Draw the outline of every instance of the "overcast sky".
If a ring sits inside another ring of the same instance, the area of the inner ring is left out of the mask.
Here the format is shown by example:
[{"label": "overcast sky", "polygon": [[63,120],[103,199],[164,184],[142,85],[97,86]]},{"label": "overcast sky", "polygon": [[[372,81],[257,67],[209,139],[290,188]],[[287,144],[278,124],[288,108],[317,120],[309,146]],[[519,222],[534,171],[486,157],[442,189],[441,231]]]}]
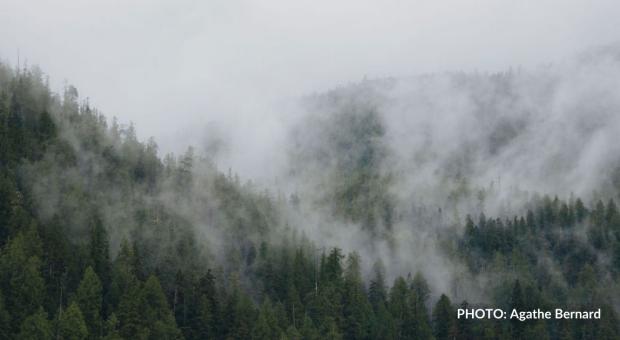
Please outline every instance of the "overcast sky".
[{"label": "overcast sky", "polygon": [[135,121],[140,137],[155,136],[164,151],[184,149],[188,143],[198,143],[208,123],[214,122],[237,140],[243,137],[253,148],[238,150],[248,162],[261,155],[261,141],[277,142],[274,131],[280,128],[278,115],[286,114],[281,103],[301,95],[369,77],[400,76],[448,70],[481,71],[503,70],[511,66],[534,67],[543,63],[559,61],[589,46],[620,41],[618,22],[620,3],[616,0],[538,0],[526,1],[504,0],[408,0],[367,1],[363,0],[255,0],[159,1],[150,0],[52,1],[0,0],[0,58],[15,64],[18,53],[31,64],[37,64],[50,76],[54,87],[59,90],[65,80],[77,86],[81,94],[108,116],[117,116],[121,122]]}]

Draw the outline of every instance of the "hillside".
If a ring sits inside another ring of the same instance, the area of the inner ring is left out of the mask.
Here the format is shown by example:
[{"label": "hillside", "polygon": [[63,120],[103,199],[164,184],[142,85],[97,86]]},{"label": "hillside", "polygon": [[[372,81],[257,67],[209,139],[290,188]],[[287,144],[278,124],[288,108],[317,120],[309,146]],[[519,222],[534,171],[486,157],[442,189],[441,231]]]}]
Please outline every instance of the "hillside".
[{"label": "hillside", "polygon": [[[78,96],[78,90],[68,85],[62,94],[52,93],[41,70],[0,67],[0,339],[133,339],[494,339],[505,338],[618,339],[620,335],[620,213],[617,206],[620,160],[613,145],[619,102],[613,90],[619,70],[617,61],[605,55],[582,59],[575,68],[524,73],[428,75],[410,79],[365,81],[304,99],[304,113],[291,126],[291,143],[282,149],[290,158],[283,187],[265,187],[218,168],[217,161],[191,148],[181,155],[159,155],[155,140],[139,141],[133,127],[108,119]],[[602,310],[602,320],[457,320],[455,310],[463,305],[523,310],[562,308],[568,310]]]}]

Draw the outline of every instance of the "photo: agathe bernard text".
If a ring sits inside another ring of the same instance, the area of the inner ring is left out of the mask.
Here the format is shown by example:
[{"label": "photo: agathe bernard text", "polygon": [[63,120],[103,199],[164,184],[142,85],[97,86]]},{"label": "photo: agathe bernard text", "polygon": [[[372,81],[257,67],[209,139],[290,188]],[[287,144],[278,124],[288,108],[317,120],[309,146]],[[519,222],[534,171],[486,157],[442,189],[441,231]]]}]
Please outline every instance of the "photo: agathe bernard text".
[{"label": "photo: agathe bernard text", "polygon": [[506,319],[522,321],[533,320],[558,319],[575,320],[581,319],[586,320],[597,320],[601,318],[601,309],[599,308],[595,310],[566,310],[558,308],[551,310],[544,310],[540,309],[526,310],[522,311],[517,309],[506,310],[495,308],[485,308],[463,309],[457,309],[457,319]]}]

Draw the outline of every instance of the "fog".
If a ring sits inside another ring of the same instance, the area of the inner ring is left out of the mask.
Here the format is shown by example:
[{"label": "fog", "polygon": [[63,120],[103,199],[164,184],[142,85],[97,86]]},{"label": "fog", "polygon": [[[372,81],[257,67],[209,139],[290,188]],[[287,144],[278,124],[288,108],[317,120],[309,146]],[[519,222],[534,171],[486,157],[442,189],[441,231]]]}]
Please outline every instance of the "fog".
[{"label": "fog", "polygon": [[[375,259],[383,261],[390,279],[408,272],[423,271],[437,292],[483,301],[489,298],[480,292],[494,277],[486,273],[468,281],[466,267],[445,257],[437,243],[438,230],[461,233],[464,215],[484,213],[502,217],[525,213],[525,206],[535,194],[559,195],[563,200],[575,194],[587,200],[611,196],[620,179],[617,139],[620,78],[620,32],[616,29],[619,6],[613,1],[417,1],[265,2],[233,1],[88,1],[35,2],[9,0],[0,7],[0,57],[13,65],[38,65],[49,75],[52,89],[60,93],[66,84],[76,85],[81,97],[109,117],[116,116],[122,124],[135,123],[141,140],[154,136],[161,153],[180,153],[193,144],[199,154],[208,154],[225,173],[229,167],[244,180],[258,181],[286,204],[290,194],[300,195],[300,206],[282,211],[284,223],[322,248],[337,247],[362,254],[364,275],[368,275]],[[225,262],[222,241],[233,237],[223,222],[212,216],[219,209],[210,174],[180,201],[166,185],[156,201],[188,220],[220,262]],[[38,182],[35,192],[43,213],[52,216],[61,204],[60,190]],[[73,181],[80,175],[56,171],[39,182]],[[105,213],[109,225],[121,225],[128,212],[117,215]],[[124,232],[111,230],[113,244],[119,244]],[[100,156],[85,154],[83,162],[88,163]],[[110,188],[109,199],[114,202],[119,194]],[[74,144],[79,145],[75,136],[63,136]],[[280,237],[280,226],[270,236]],[[117,201],[109,210],[121,210]]]},{"label": "fog", "polygon": [[244,177],[273,181],[272,165],[283,163],[282,157],[275,147],[285,142],[286,122],[295,111],[297,98],[367,78],[400,77],[447,71],[502,71],[510,67],[532,69],[542,64],[559,63],[585,48],[620,40],[620,32],[616,29],[618,6],[616,1],[546,1],[526,2],[504,1],[341,1],[337,2],[303,1],[154,1],[29,1],[3,0],[0,9],[0,57],[12,64],[37,64],[50,75],[53,89],[60,91],[66,81],[80,89],[80,95],[109,116],[117,116],[122,123],[135,122],[140,138],[154,136],[163,152],[182,152],[190,143],[204,149],[213,134],[220,136],[219,160],[223,168],[232,167]]}]

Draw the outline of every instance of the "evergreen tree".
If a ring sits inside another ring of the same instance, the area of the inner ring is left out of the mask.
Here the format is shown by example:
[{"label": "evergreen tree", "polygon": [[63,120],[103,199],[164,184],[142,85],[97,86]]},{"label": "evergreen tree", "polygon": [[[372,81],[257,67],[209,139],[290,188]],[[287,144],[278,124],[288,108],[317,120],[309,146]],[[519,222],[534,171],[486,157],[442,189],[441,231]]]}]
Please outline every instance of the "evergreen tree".
[{"label": "evergreen tree", "polygon": [[104,325],[104,332],[105,336],[102,338],[105,340],[120,340],[124,339],[120,336],[119,327],[119,321],[115,314],[113,313],[112,313]]},{"label": "evergreen tree", "polygon": [[40,243],[32,227],[29,232],[21,233],[10,242],[3,251],[0,257],[0,276],[1,290],[5,293],[7,310],[9,310],[12,317],[11,323],[16,331],[26,316],[31,315],[42,305],[45,292],[45,284],[40,272],[41,262],[37,254],[41,254]]},{"label": "evergreen tree", "polygon": [[301,332],[303,339],[312,340],[317,340],[321,339],[320,333],[319,332],[315,326],[311,318],[306,315],[303,320],[303,324],[301,330]]},{"label": "evergreen tree", "polygon": [[302,336],[295,326],[291,325],[286,330],[285,334],[282,335],[285,336],[286,339],[295,340],[301,340],[302,338]]},{"label": "evergreen tree", "polygon": [[132,289],[137,289],[138,284],[136,262],[137,264],[137,257],[133,248],[126,239],[123,239],[119,252],[115,260],[112,273],[112,279],[109,297],[109,304],[115,307],[119,305],[124,294]]},{"label": "evergreen tree", "polygon": [[108,289],[111,274],[110,273],[109,244],[107,232],[100,217],[96,214],[93,215],[91,223],[89,247],[91,259],[92,268],[101,282],[103,288]]},{"label": "evergreen tree", "polygon": [[150,330],[149,339],[176,339],[181,338],[181,333],[177,327],[176,322],[169,307],[165,296],[163,292],[158,279],[154,276],[150,276],[143,286],[140,298],[142,304],[140,311],[144,323]]},{"label": "evergreen tree", "polygon": [[11,317],[7,310],[6,311],[6,306],[4,301],[4,297],[0,289],[0,339],[6,339],[10,337],[11,331],[11,327],[10,323],[11,321]]},{"label": "evergreen tree", "polygon": [[395,281],[390,290],[389,299],[389,310],[394,319],[395,336],[398,340],[412,335],[407,333],[408,324],[413,323],[413,311],[410,304],[410,294],[405,279],[399,276]]},{"label": "evergreen tree", "polygon": [[64,311],[59,311],[58,323],[57,328],[59,337],[63,339],[72,340],[80,340],[88,338],[88,330],[81,311],[78,305],[75,302],[70,304],[68,308]]},{"label": "evergreen tree", "polygon": [[409,302],[411,305],[413,316],[412,322],[408,323],[406,329],[409,334],[416,334],[417,337],[421,339],[430,339],[432,336],[432,328],[430,323],[430,319],[426,305],[430,294],[430,289],[427,282],[419,271],[417,272],[410,284]]},{"label": "evergreen tree", "polygon": [[376,262],[373,268],[374,274],[374,278],[370,282],[369,288],[368,299],[372,306],[375,311],[383,304],[384,306],[387,301],[387,294],[385,284],[385,275],[383,266],[380,262]]},{"label": "evergreen tree", "polygon": [[191,327],[195,333],[195,336],[199,338],[205,338],[214,337],[221,328],[221,324],[219,319],[220,315],[219,301],[217,298],[217,293],[215,285],[215,278],[209,269],[206,274],[199,279],[196,289],[197,295],[197,302],[196,313],[194,314],[194,318],[191,322]]},{"label": "evergreen tree", "polygon": [[276,317],[271,303],[267,297],[262,304],[258,314],[258,318],[252,332],[252,338],[262,340],[274,339],[278,339],[280,335],[281,331],[278,325]]},{"label": "evergreen tree", "polygon": [[[462,317],[461,318],[457,318],[456,323],[456,327],[457,333],[456,338],[463,340],[474,340],[474,333],[472,325],[472,321]],[[470,306],[467,301],[463,301],[459,307],[462,309],[466,310],[470,308]]]},{"label": "evergreen tree", "polygon": [[344,320],[343,327],[343,337],[346,339],[362,339],[367,338],[370,332],[370,327],[372,316],[372,309],[368,301],[362,280],[360,270],[360,256],[356,253],[351,253],[347,259],[347,265],[344,276],[343,311],[343,316]]},{"label": "evergreen tree", "polygon": [[140,282],[134,281],[123,291],[125,292],[120,301],[117,311],[120,323],[120,335],[124,338],[130,339],[135,338],[144,338],[149,336],[145,328],[143,319],[143,308]]},{"label": "evergreen tree", "polygon": [[[44,308],[39,308],[37,312],[30,316],[25,319],[21,325],[21,327],[17,337],[18,339],[29,340],[45,340],[53,338],[53,334],[52,327],[48,319],[47,320],[48,314],[42,309]],[[3,339],[10,339],[11,337],[7,334]]]},{"label": "evergreen tree", "polygon": [[89,332],[92,338],[100,337],[102,333],[102,321],[101,317],[102,305],[102,289],[100,281],[92,267],[89,266],[86,270],[83,278],[77,290],[75,299],[82,313]]},{"label": "evergreen tree", "polygon": [[455,319],[456,314],[448,297],[443,293],[433,309],[433,333],[436,340],[446,340],[456,338]]}]

